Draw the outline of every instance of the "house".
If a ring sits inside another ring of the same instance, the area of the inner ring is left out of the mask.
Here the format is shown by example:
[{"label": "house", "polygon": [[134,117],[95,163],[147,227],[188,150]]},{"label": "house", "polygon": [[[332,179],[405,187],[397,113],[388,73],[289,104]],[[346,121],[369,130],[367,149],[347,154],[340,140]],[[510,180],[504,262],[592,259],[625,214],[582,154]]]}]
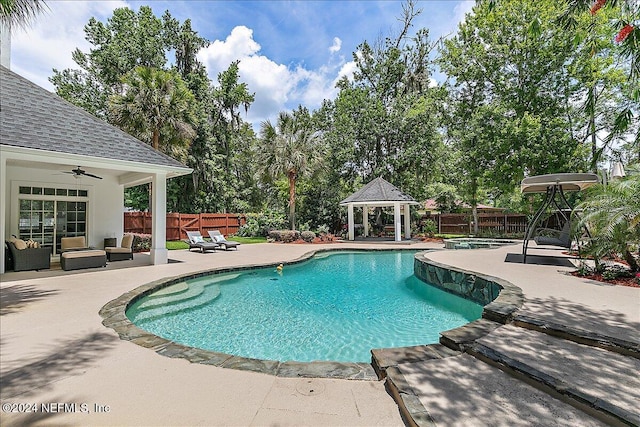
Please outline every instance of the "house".
[{"label": "house", "polygon": [[[151,257],[152,264],[162,264],[168,261],[166,246],[166,185],[167,179],[191,173],[191,169],[113,126],[99,119],[0,65],[0,202],[0,234],[6,239],[13,235],[26,239],[31,239],[51,247],[54,259],[59,253],[61,237],[85,235],[88,245],[101,248],[106,237],[121,237],[123,233],[124,188],[152,182],[152,199],[153,223]],[[0,274],[5,272],[5,244],[0,248]]]}]

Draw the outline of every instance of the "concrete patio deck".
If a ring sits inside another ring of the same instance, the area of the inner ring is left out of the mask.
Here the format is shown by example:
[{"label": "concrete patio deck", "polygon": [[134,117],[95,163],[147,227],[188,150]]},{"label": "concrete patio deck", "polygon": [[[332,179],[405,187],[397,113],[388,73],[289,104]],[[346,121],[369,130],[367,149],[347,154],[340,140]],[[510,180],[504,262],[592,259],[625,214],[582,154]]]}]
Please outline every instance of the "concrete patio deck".
[{"label": "concrete patio deck", "polygon": [[[244,245],[237,251],[204,254],[185,251],[170,251],[170,258],[178,262],[157,266],[144,265],[146,255],[136,255],[136,260],[111,263],[108,268],[77,271],[70,274],[60,271],[7,273],[1,276],[0,347],[0,400],[3,405],[0,420],[2,425],[328,425],[404,425],[397,406],[387,393],[384,382],[310,378],[284,378],[257,373],[196,364],[161,356],[153,351],[119,339],[114,331],[103,326],[98,312],[105,303],[140,285],[159,279],[207,269],[263,263],[274,264],[295,259],[310,251],[325,248],[390,248],[389,244],[340,243],[327,245],[287,245],[265,244]],[[566,275],[567,267],[504,262],[509,253],[519,252],[520,246],[511,246],[497,249],[433,252],[428,256],[438,262],[503,278],[522,288],[526,298],[522,314],[640,343],[640,289],[603,285]],[[438,408],[428,407],[435,385],[426,380],[421,369],[415,371],[418,381],[410,386],[422,393],[424,407],[436,414],[455,415],[460,408],[457,394],[438,393]],[[567,405],[543,394],[536,396],[549,410],[544,414],[552,419],[556,412],[568,413]],[[474,368],[478,361],[452,359],[446,362],[459,371],[484,372],[485,366]],[[487,408],[487,398],[477,393],[466,397],[466,407]],[[518,416],[516,408],[502,413],[502,425],[513,425]],[[410,244],[411,249],[441,248],[442,244]],[[449,425],[464,418],[442,416],[440,425]],[[570,413],[574,420],[588,419],[588,424],[598,425],[586,415]],[[42,403],[60,403],[68,406],[51,405],[46,413],[41,410]],[[472,425],[489,425],[489,419],[477,418]],[[529,389],[520,389],[514,396],[530,394]],[[513,384],[493,378],[500,384]],[[36,408],[38,413],[23,413]]]}]

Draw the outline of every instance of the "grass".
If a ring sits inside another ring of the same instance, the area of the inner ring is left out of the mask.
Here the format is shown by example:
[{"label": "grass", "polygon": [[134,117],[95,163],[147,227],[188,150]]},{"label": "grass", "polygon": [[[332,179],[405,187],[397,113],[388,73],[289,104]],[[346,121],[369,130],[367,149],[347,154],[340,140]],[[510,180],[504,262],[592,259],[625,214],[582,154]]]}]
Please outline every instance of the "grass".
[{"label": "grass", "polygon": [[[236,241],[242,244],[265,243],[267,240],[263,237],[246,237],[232,236],[228,238],[231,240]],[[189,245],[183,241],[180,240],[176,241],[167,241],[166,246],[168,250],[175,250],[188,249]]]}]

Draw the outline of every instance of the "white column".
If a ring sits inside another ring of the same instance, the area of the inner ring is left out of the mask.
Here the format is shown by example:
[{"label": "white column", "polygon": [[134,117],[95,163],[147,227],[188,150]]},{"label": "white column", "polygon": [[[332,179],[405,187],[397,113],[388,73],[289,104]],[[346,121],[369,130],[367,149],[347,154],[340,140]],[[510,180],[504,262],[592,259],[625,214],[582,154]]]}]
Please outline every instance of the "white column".
[{"label": "white column", "polygon": [[405,203],[404,208],[404,232],[406,240],[411,238],[410,215],[410,205]]},{"label": "white column", "polygon": [[348,206],[348,240],[354,240],[355,235],[354,230],[354,209],[353,204],[349,203]]},{"label": "white column", "polygon": [[394,227],[395,241],[401,241],[401,224],[400,203],[395,201],[394,206]]},{"label": "white column", "polygon": [[157,173],[153,176],[152,185],[152,240],[150,253],[151,257],[151,263],[154,265],[168,263],[168,251],[166,248],[166,174],[162,173]]},{"label": "white column", "polygon": [[8,69],[11,69],[11,30],[9,24],[4,23],[3,20],[0,20],[0,65],[1,65]]},{"label": "white column", "polygon": [[363,229],[364,237],[368,237],[369,233],[368,232],[369,228],[368,217],[368,206],[364,204],[363,209]]},{"label": "white column", "polygon": [[7,163],[6,158],[0,151],[0,235],[3,241],[0,245],[0,275],[5,272],[5,247],[4,241],[7,237],[6,232],[7,228],[6,223],[6,210],[10,205],[10,200],[7,199]]}]

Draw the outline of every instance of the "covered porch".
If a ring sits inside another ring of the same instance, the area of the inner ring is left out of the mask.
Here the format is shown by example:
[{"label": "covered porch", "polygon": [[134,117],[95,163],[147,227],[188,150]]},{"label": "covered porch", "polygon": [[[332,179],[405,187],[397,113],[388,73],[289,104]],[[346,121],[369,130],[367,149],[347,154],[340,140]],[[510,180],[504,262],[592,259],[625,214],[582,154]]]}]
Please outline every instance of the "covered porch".
[{"label": "covered porch", "polygon": [[[152,183],[151,208],[153,212],[152,243],[150,255],[152,264],[166,264],[168,259],[166,247],[166,185],[169,178],[192,173],[191,169],[113,126],[97,118],[5,68],[0,65],[0,84],[3,94],[3,103],[0,115],[0,235],[6,240],[13,236],[25,241],[30,240],[51,249],[52,261],[58,260],[61,238],[84,236],[87,246],[103,249],[106,238],[121,240],[124,228],[124,189],[146,183]],[[0,247],[0,273],[5,273],[6,247],[4,243]]]}]

